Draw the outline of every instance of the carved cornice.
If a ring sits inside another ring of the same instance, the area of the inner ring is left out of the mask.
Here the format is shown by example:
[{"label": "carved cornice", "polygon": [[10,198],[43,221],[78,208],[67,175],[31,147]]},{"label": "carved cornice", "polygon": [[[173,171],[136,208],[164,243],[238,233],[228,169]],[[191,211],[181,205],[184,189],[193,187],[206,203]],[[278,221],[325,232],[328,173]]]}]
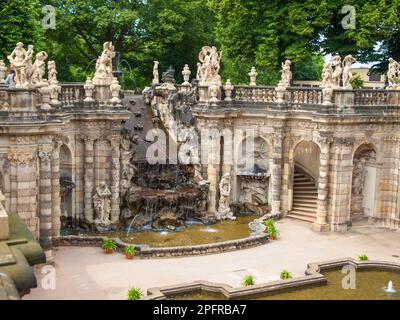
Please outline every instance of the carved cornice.
[{"label": "carved cornice", "polygon": [[16,149],[11,149],[8,154],[8,160],[12,163],[18,165],[30,165],[33,161],[37,159],[37,155],[35,151],[34,153],[31,148],[14,148]]}]

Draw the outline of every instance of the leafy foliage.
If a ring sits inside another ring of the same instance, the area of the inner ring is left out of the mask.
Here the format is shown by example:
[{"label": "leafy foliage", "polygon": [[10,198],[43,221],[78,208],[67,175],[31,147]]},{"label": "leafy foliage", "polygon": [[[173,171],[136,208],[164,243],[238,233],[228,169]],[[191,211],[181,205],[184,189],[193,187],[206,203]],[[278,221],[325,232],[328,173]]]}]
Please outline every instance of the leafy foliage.
[{"label": "leafy foliage", "polygon": [[251,286],[255,284],[255,277],[252,275],[247,275],[243,277],[242,284],[244,286]]},{"label": "leafy foliage", "polygon": [[126,255],[133,256],[136,254],[136,249],[132,246],[126,246],[123,251]]},{"label": "leafy foliage", "polygon": [[369,257],[365,254],[361,254],[363,255],[359,255],[359,261],[368,261],[369,259]]},{"label": "leafy foliage", "polygon": [[1,0],[0,11],[0,59],[5,60],[15,47],[18,42],[23,42],[27,45],[30,44],[34,45],[36,50],[42,50],[43,46],[41,41],[43,38],[43,31],[41,28],[38,1],[34,0]]},{"label": "leafy foliage", "polygon": [[102,246],[103,250],[108,251],[112,251],[116,250],[117,246],[114,240],[110,239],[104,239],[102,243]]},{"label": "leafy foliage", "polygon": [[264,221],[264,225],[266,226],[266,230],[270,237],[275,239],[277,236],[278,232],[277,230],[273,219],[269,219],[269,220]]},{"label": "leafy foliage", "polygon": [[288,270],[283,270],[282,272],[281,270],[280,277],[283,281],[284,280],[292,279],[293,277],[291,273],[292,272],[286,271]]},{"label": "leafy foliage", "polygon": [[361,77],[360,75],[356,74],[354,74],[354,76],[351,80],[350,82],[354,90],[355,89],[359,89],[364,87],[364,82]]},{"label": "leafy foliage", "polygon": [[140,300],[143,295],[143,294],[140,288],[130,288],[128,291],[128,300]]}]

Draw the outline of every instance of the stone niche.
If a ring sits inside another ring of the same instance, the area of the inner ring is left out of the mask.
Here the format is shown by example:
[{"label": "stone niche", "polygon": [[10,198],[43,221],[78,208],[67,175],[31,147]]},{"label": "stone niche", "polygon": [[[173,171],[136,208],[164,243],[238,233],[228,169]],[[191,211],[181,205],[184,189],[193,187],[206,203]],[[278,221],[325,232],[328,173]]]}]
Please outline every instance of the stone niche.
[{"label": "stone niche", "polygon": [[243,212],[251,212],[259,214],[264,214],[268,211],[270,200],[269,186],[270,182],[270,156],[269,158],[270,149],[269,144],[263,139],[259,137],[254,139],[254,154],[253,162],[250,157],[246,156],[246,152],[249,152],[253,147],[248,145],[250,140],[246,139],[241,143],[239,150],[239,159],[237,166],[237,173],[239,188],[238,202],[235,205],[236,211]]},{"label": "stone niche", "polygon": [[367,216],[370,217],[374,215],[376,188],[376,175],[377,171],[376,154],[375,150],[370,145],[362,145],[356,152],[354,156],[353,163],[352,186],[351,209],[351,220]]}]

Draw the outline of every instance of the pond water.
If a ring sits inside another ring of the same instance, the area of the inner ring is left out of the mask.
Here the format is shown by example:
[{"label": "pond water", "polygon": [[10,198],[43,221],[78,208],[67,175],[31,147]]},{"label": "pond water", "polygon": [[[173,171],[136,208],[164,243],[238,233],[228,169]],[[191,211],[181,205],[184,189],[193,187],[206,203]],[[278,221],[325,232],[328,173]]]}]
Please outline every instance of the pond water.
[{"label": "pond water", "polygon": [[[200,222],[192,221],[186,221],[187,227],[180,230],[173,231],[169,230],[155,230],[149,229],[137,232],[132,230],[129,234],[127,231],[109,232],[101,233],[102,236],[114,238],[120,238],[123,242],[140,245],[149,245],[152,247],[170,247],[183,246],[198,245],[222,242],[241,239],[249,237],[251,232],[247,224],[258,217],[254,215],[242,215],[237,217],[237,221],[223,221],[216,224],[206,225]],[[99,235],[99,233],[93,233],[73,231],[68,231],[64,230],[63,235],[86,235],[90,236]]]},{"label": "pond water", "polygon": [[[346,290],[342,288],[342,281],[345,276],[339,269],[323,272],[329,282],[325,285],[290,289],[290,291],[280,291],[273,293],[263,294],[246,298],[244,300],[336,300],[400,300],[400,272],[393,271],[371,270],[358,270],[356,274],[356,289],[350,289]],[[170,299],[181,300],[224,300],[227,298],[220,294],[205,292],[195,292],[189,294],[169,297]],[[390,279],[393,283],[396,293],[386,293],[384,289],[386,288]]]}]

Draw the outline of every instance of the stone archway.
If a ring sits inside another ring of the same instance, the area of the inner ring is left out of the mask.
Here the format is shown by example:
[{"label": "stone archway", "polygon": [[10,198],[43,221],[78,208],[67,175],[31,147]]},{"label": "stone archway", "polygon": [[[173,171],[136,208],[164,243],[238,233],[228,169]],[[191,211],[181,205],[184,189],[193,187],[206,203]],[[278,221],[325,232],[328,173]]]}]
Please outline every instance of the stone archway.
[{"label": "stone archway", "polygon": [[[270,169],[272,164],[270,155],[271,149],[269,143],[264,139],[260,137],[256,137],[253,141],[248,138],[243,139],[239,146],[238,151],[239,156],[237,161],[236,176],[238,183],[238,202],[241,211],[245,211],[260,214],[264,214],[269,210],[272,196],[270,182]],[[247,146],[250,142],[254,146]],[[253,156],[253,159],[249,161],[250,156]],[[248,152],[252,153],[250,155],[246,154]]]},{"label": "stone archway", "polygon": [[64,144],[60,148],[60,183],[61,205],[61,219],[64,223],[63,224],[67,221],[71,222],[74,214],[73,209],[73,195],[72,190],[75,186],[72,172],[73,167],[72,154],[68,146]]},{"label": "stone archway", "polygon": [[313,223],[316,221],[318,193],[318,186],[320,159],[320,148],[315,142],[311,141],[301,140],[295,147],[290,160],[291,170],[291,190],[289,190],[291,196],[290,211],[288,217]]},{"label": "stone archway", "polygon": [[376,186],[377,170],[376,152],[371,144],[362,144],[355,152],[353,158],[352,188],[351,189],[350,222],[352,222],[364,218],[374,216],[375,212]]}]

